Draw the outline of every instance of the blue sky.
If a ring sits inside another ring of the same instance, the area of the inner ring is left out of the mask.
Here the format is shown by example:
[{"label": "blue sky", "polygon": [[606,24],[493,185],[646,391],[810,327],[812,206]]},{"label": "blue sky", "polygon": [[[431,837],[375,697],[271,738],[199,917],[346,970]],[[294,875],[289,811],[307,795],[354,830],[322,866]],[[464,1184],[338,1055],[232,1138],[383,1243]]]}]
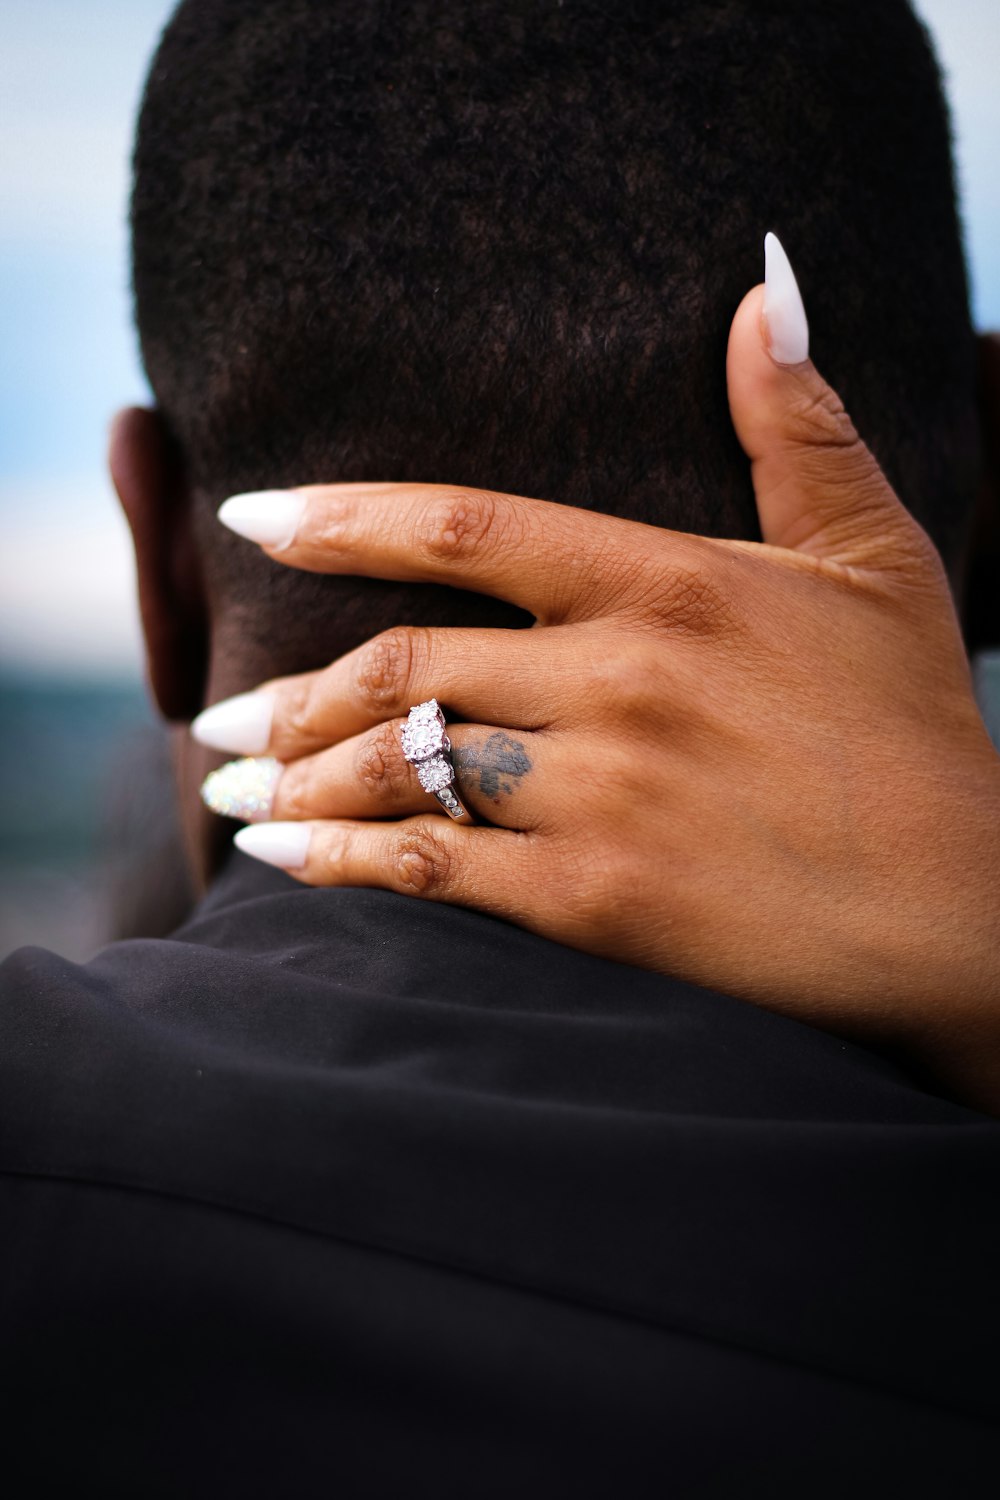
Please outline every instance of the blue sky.
[{"label": "blue sky", "polygon": [[[0,0],[0,508],[5,540],[0,553],[0,661],[80,674],[138,673],[140,653],[128,541],[103,469],[107,418],[119,405],[146,398],[129,319],[125,222],[131,133],[145,66],[174,0]],[[1000,9],[995,0],[918,0],[918,9],[934,31],[952,99],[976,321],[982,326],[1000,327]]]}]

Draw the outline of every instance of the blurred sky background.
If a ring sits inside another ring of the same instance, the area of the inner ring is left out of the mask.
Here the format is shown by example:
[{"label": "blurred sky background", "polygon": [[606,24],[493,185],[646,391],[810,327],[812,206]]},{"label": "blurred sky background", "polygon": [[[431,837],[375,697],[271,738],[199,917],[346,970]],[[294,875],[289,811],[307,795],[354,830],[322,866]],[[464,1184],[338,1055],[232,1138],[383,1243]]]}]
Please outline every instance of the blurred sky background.
[{"label": "blurred sky background", "polygon": [[[0,799],[0,920],[1,952],[16,941],[43,939],[73,955],[86,948],[96,928],[79,914],[89,898],[97,778],[124,726],[142,720],[141,655],[128,538],[105,474],[106,423],[117,406],[147,399],[131,325],[126,224],[131,137],[144,71],[174,0],[0,0],[0,555]],[[976,323],[1000,329],[1000,3],[996,0],[919,0],[917,8],[935,35],[952,105]],[[61,859],[76,886],[34,890],[25,871],[36,869],[44,883]],[[60,910],[72,929],[52,929]]]}]

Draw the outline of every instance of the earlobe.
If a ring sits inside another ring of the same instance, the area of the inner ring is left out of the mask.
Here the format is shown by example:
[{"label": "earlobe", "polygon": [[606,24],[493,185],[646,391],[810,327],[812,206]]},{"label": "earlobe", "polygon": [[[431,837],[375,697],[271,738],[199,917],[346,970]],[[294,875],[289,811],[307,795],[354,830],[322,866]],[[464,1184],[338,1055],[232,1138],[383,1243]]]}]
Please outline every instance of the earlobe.
[{"label": "earlobe", "polygon": [[190,721],[202,707],[207,663],[207,608],[192,525],[190,498],[176,446],[158,411],[130,407],[117,414],[110,433],[109,460],[111,476],[131,530],[136,560],[138,592],[151,687],[161,711],[168,720]]}]

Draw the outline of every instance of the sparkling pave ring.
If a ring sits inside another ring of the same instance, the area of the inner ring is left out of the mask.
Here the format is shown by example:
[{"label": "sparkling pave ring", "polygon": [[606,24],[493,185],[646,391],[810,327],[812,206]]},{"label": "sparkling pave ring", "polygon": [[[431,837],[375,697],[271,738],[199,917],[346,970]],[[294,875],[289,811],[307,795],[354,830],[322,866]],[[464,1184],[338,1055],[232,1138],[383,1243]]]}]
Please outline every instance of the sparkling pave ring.
[{"label": "sparkling pave ring", "polygon": [[401,744],[405,759],[416,767],[417,775],[423,790],[433,794],[451,818],[471,821],[471,816],[455,790],[455,773],[451,755],[451,743],[445,729],[445,720],[435,698],[410,708],[407,720],[401,730]]}]

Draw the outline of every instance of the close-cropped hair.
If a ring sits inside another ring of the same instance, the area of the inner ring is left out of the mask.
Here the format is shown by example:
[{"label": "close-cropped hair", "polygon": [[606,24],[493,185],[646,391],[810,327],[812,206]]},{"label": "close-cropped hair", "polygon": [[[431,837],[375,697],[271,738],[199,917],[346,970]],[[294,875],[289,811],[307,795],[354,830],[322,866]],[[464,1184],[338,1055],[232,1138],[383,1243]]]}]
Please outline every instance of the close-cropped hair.
[{"label": "close-cropped hair", "polygon": [[[977,464],[972,342],[945,106],[928,36],[903,0],[615,0],[182,0],[152,62],[138,129],[132,211],[135,305],[145,365],[203,519],[232,491],[325,480],[433,480],[526,494],[713,535],[758,535],[749,472],[728,421],[724,363],[729,322],[743,294],[761,278],[763,233],[775,229],[792,258],[810,319],[813,353],[901,495],[952,561],[959,549],[973,498]],[[209,586],[250,617],[293,600],[312,611],[356,609],[372,629],[393,623],[389,609],[422,618],[418,593],[288,574],[204,521]],[[440,591],[427,591],[427,618],[450,618]]]}]

